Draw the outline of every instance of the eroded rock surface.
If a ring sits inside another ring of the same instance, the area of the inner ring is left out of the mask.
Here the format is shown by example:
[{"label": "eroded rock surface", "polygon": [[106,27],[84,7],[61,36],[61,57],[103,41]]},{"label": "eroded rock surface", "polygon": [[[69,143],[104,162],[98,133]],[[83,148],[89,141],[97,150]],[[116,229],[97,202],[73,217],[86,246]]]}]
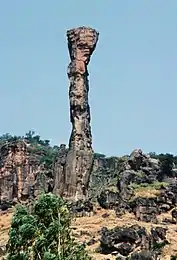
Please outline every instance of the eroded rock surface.
[{"label": "eroded rock surface", "polygon": [[[138,220],[148,222],[158,223],[157,216],[162,213],[168,212],[177,206],[177,182],[174,178],[168,179],[168,183],[166,182],[159,182],[159,175],[163,173],[160,168],[160,164],[159,160],[151,158],[149,155],[143,153],[141,149],[135,149],[131,154],[121,165],[118,170],[117,177],[118,178],[114,177],[114,183],[110,186],[108,183],[98,196],[98,201],[101,207],[108,209],[115,209],[116,213],[118,217],[126,212],[133,212]],[[136,196],[136,189],[140,189],[145,192],[147,187],[151,190],[155,190],[158,192],[152,197],[146,197]],[[154,186],[158,184],[158,190],[156,190],[156,186]],[[174,222],[176,217],[172,216]]]},{"label": "eroded rock surface", "polygon": [[81,27],[72,29],[67,32],[68,45],[71,62],[68,67],[68,75],[70,83],[69,95],[70,105],[70,120],[72,124],[72,131],[69,142],[69,148],[66,157],[64,168],[63,168],[57,172],[58,177],[56,177],[60,182],[56,188],[58,194],[60,194],[67,198],[75,200],[85,199],[87,196],[89,179],[93,163],[93,158],[92,139],[90,121],[90,109],[88,99],[89,84],[88,81],[88,73],[87,66],[90,60],[90,58],[96,46],[98,39],[98,32],[92,28]]},{"label": "eroded rock surface", "polygon": [[144,183],[148,183],[150,184],[157,180],[160,172],[160,165],[159,160],[151,158],[150,155],[145,154],[141,149],[135,149],[130,155],[128,159],[124,164],[121,172],[120,173],[120,179],[119,183],[120,189],[124,189],[124,183],[127,184],[134,183],[139,184]]},{"label": "eroded rock surface", "polygon": [[[115,179],[117,175],[117,180],[115,180],[114,187],[114,191],[107,187],[103,190],[99,196],[98,200],[103,204],[106,202],[107,205],[106,208],[111,208],[116,207],[118,211],[122,211],[122,205],[126,206],[128,201],[133,197],[134,193],[133,186],[132,188],[131,184],[136,184],[138,185],[144,183],[151,184],[157,180],[160,170],[159,161],[155,159],[153,159],[147,154],[143,153],[141,149],[135,149],[130,155],[124,162],[119,165],[117,173]],[[119,205],[119,207],[116,206]]]},{"label": "eroded rock surface", "polygon": [[159,208],[157,201],[157,198],[137,198],[131,203],[131,207],[134,212],[137,219],[138,220],[142,221],[149,222],[157,223],[157,214],[158,216],[161,212],[160,206]]},{"label": "eroded rock surface", "polygon": [[105,254],[111,254],[109,253],[117,254],[119,257],[118,259],[125,259],[123,257],[127,257],[132,255],[134,253],[134,255],[132,259],[140,259],[135,257],[137,253],[133,252],[140,251],[150,252],[147,254],[153,258],[143,258],[146,259],[157,259],[157,256],[160,254],[161,250],[168,242],[166,238],[166,229],[161,227],[156,227],[151,229],[150,233],[147,232],[145,228],[137,225],[134,225],[129,227],[117,227],[113,229],[109,230],[106,227],[102,228],[101,232],[100,247],[100,251]]},{"label": "eroded rock surface", "polygon": [[43,174],[44,169],[40,161],[41,156],[39,156],[30,152],[28,146],[30,145],[23,141],[13,141],[15,142],[6,143],[0,147],[0,203],[2,208],[7,207],[3,204],[8,204],[15,203],[19,201],[28,199],[36,197],[40,191],[47,192],[51,183],[49,178],[47,178],[45,174]]},{"label": "eroded rock surface", "polygon": [[91,216],[93,212],[94,207],[93,206],[92,202],[90,200],[86,200],[82,201],[83,200],[78,200],[75,202],[70,202],[69,206],[71,214],[75,217]]}]

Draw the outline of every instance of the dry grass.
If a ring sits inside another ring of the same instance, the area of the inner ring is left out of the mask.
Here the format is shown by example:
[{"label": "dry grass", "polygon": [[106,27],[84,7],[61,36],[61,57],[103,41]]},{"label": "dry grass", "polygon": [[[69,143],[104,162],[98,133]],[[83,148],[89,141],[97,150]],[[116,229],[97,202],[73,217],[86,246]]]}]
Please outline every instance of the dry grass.
[{"label": "dry grass", "polygon": [[[138,224],[145,227],[149,231],[152,226],[157,226],[168,227],[167,237],[170,243],[170,244],[165,247],[163,251],[162,260],[170,260],[170,255],[177,255],[177,225],[171,224],[166,225],[162,223],[163,218],[168,218],[171,216],[168,214],[164,214],[159,216],[159,220],[161,224],[154,224],[142,222],[136,220],[133,214],[126,214],[120,218],[117,218],[113,210],[97,209],[94,216],[90,217],[83,217],[77,218],[73,220],[72,226],[76,239],[81,242],[87,242],[94,237],[98,242],[99,238],[99,232],[102,227],[114,228],[116,226],[130,226],[134,224]],[[12,213],[8,213],[0,216],[0,246],[7,242],[8,238],[8,232],[12,216]],[[95,252],[95,249],[99,246],[99,242],[94,243],[96,244],[86,247],[95,260],[105,260],[107,259],[114,260],[116,257],[109,255],[103,255]],[[106,212],[108,215],[105,219],[103,216]]]},{"label": "dry grass", "polygon": [[139,197],[146,198],[152,198],[156,197],[160,195],[160,190],[154,189],[156,188],[148,187],[141,187],[135,190],[135,198]]},{"label": "dry grass", "polygon": [[159,182],[157,181],[150,184],[146,183],[139,184],[133,183],[130,185],[134,190],[135,194],[134,198],[138,197],[147,198],[151,198],[159,196],[161,192],[161,187],[165,187],[168,186],[168,183],[164,182]]},{"label": "dry grass", "polygon": [[5,214],[1,214],[0,217],[0,244],[1,246],[5,244],[6,244],[6,243],[8,239],[8,233],[10,226],[12,216],[12,212],[9,212]]}]

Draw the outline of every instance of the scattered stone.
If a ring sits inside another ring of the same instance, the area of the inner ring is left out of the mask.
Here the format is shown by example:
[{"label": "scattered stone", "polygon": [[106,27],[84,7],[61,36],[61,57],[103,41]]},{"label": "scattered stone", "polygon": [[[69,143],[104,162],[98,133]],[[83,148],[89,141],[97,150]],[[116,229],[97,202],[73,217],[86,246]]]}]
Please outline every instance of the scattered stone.
[{"label": "scattered stone", "polygon": [[90,246],[96,243],[98,241],[93,238],[91,240],[87,242],[87,245]]},{"label": "scattered stone", "polygon": [[164,218],[162,221],[163,223],[167,225],[170,224],[176,224],[176,221],[171,220],[173,219],[168,218]]},{"label": "scattered stone", "polygon": [[92,202],[89,200],[79,200],[75,202],[70,202],[68,205],[70,209],[72,215],[76,216],[77,217],[87,216],[91,216],[91,215],[93,212],[94,208]]},{"label": "scattered stone", "polygon": [[176,224],[177,222],[177,209],[173,209],[171,213],[172,217],[172,219]]},{"label": "scattered stone", "polygon": [[6,244],[1,244],[0,247],[0,256],[4,256],[6,252]]},{"label": "scattered stone", "polygon": [[102,216],[102,218],[108,218],[109,217],[109,213],[104,213]]},{"label": "scattered stone", "polygon": [[150,251],[149,251],[145,250],[147,251],[136,252],[131,255],[130,260],[155,260],[157,259],[157,255],[153,253]]}]

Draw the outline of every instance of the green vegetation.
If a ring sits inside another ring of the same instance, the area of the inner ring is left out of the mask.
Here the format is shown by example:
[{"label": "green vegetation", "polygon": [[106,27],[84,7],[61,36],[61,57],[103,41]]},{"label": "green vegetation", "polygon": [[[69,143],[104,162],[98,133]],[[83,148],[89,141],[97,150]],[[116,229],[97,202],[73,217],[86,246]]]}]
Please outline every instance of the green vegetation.
[{"label": "green vegetation", "polygon": [[177,256],[172,255],[170,259],[172,260],[176,260],[177,258]]},{"label": "green vegetation", "polygon": [[21,140],[21,136],[13,136],[8,133],[5,134],[4,133],[1,137],[0,135],[0,145],[2,145],[6,143],[6,142],[10,142],[14,141]]},{"label": "green vegetation", "polygon": [[145,175],[144,174],[142,171],[138,171],[137,173],[136,171],[136,176],[140,178],[141,178]]},{"label": "green vegetation", "polygon": [[[60,147],[56,146],[52,147],[49,140],[42,140],[40,136],[33,131],[29,130],[24,136],[18,136],[7,133],[0,136],[0,146],[6,143],[18,141],[23,140],[29,143],[30,145],[30,152],[41,156],[41,163],[44,163],[46,168],[49,169],[51,168],[54,160],[58,152],[59,148]],[[157,154],[153,152],[149,153],[149,154],[152,158],[159,159],[161,167],[161,172],[165,174],[170,177],[172,177],[173,173],[172,169],[175,167],[177,168],[177,156],[175,156],[171,154],[165,153],[167,154]],[[98,153],[94,153],[94,158],[101,159],[106,159],[107,163],[106,168],[114,167],[118,171],[120,172],[122,168],[123,163],[127,160],[128,156],[126,155],[122,157],[107,157],[103,154]],[[115,176],[114,174],[113,179]]]},{"label": "green vegetation", "polygon": [[32,153],[41,155],[41,160],[40,158],[41,164],[42,162],[47,170],[48,170],[52,168],[52,165],[58,153],[59,149],[59,147],[57,146],[51,147],[50,145],[50,141],[48,140],[41,140],[40,136],[39,135],[35,135],[35,132],[33,131],[29,131],[24,138],[26,140],[31,144],[31,148],[30,149]]},{"label": "green vegetation", "polygon": [[173,173],[172,170],[174,166],[177,167],[177,156],[175,156],[171,154],[165,153],[167,154],[161,154],[157,155],[156,153],[149,153],[150,157],[155,159],[159,159],[161,168],[161,172],[162,172],[167,175],[167,176],[172,177]]},{"label": "green vegetation", "polygon": [[160,182],[156,181],[150,184],[148,183],[143,183],[139,184],[133,183],[130,184],[130,187],[136,190],[136,191],[141,189],[145,189],[148,188],[148,189],[152,188],[158,190],[162,188],[160,187],[167,187],[168,185],[168,183],[164,182]]},{"label": "green vegetation", "polygon": [[30,147],[28,148],[31,154],[35,154],[40,156],[40,162],[44,164],[46,170],[50,170],[52,167],[52,165],[58,153],[59,149],[59,147],[55,145],[55,146],[52,147],[49,140],[41,140],[41,138],[38,134],[37,136],[34,131],[29,131],[29,132],[24,135],[26,136],[13,136],[8,133],[5,134],[0,137],[0,144],[1,146],[4,144],[12,142],[23,141],[21,140],[25,141],[30,144]]},{"label": "green vegetation", "polygon": [[10,260],[57,260],[87,260],[91,259],[88,255],[83,245],[80,245],[76,243],[72,236],[70,225],[71,225],[71,221],[69,212],[66,204],[63,199],[51,194],[45,194],[47,195],[42,195],[31,205],[31,209],[28,209],[20,205],[17,207],[12,220],[11,228],[9,234],[9,239],[7,249],[7,259]]},{"label": "green vegetation", "polygon": [[101,159],[106,157],[106,155],[98,153],[94,153],[94,158],[97,159]]},{"label": "green vegetation", "polygon": [[134,196],[130,199],[131,201],[135,199],[133,198],[139,197],[144,198],[157,197],[159,196],[161,191],[160,192],[161,187],[165,187],[168,186],[168,183],[164,182],[160,182],[156,181],[156,182],[150,184],[146,183],[136,184],[137,183],[132,183],[128,186],[133,189],[134,193]]},{"label": "green vegetation", "polygon": [[167,241],[158,242],[153,245],[153,250],[160,250],[165,247],[165,246],[169,244],[170,243],[166,240]]}]

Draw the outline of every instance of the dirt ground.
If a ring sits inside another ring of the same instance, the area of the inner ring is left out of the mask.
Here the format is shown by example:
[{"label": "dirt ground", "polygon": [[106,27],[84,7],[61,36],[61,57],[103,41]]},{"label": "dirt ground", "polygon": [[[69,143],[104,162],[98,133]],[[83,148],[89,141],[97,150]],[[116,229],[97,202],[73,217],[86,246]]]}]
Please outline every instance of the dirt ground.
[{"label": "dirt ground", "polygon": [[[74,234],[77,240],[83,242],[87,242],[94,238],[95,240],[99,240],[99,232],[102,227],[112,228],[116,226],[125,226],[123,225],[130,226],[136,224],[143,226],[149,231],[152,226],[157,226],[168,227],[167,238],[170,244],[165,247],[163,251],[162,260],[170,260],[170,255],[177,255],[177,225],[173,224],[169,224],[167,225],[162,223],[163,218],[171,216],[168,214],[164,214],[159,216],[159,220],[161,224],[155,225],[156,224],[141,222],[136,220],[133,214],[127,214],[121,217],[122,218],[117,218],[113,210],[97,209],[94,215],[90,217],[80,217],[73,220],[72,226]],[[5,245],[8,240],[8,233],[10,226],[12,216],[13,212],[9,212],[0,216],[0,246]],[[116,257],[109,255],[104,255],[94,252],[99,245],[99,241],[93,245],[86,247],[95,260],[105,260],[109,258],[110,260],[114,260]],[[106,212],[108,216],[105,219],[103,216]]]}]

